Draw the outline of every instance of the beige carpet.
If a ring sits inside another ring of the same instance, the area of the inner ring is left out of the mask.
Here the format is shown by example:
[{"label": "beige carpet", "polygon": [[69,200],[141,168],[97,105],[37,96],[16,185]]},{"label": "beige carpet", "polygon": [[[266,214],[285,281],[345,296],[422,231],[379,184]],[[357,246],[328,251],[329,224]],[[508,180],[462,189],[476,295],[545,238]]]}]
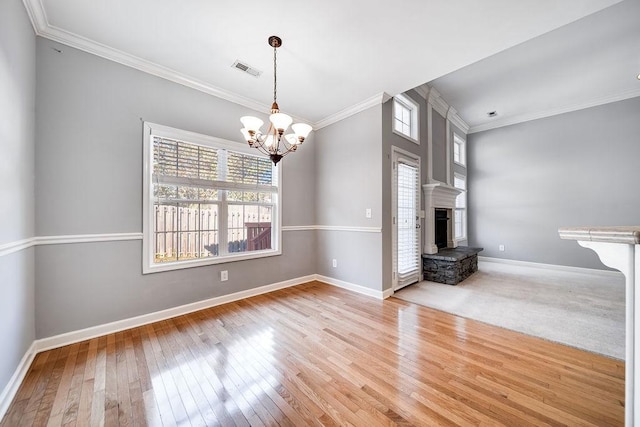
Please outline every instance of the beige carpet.
[{"label": "beige carpet", "polygon": [[625,351],[625,287],[623,275],[595,275],[479,261],[479,271],[458,285],[453,286],[424,281],[404,288],[393,295],[398,298],[465,317],[623,360]]}]

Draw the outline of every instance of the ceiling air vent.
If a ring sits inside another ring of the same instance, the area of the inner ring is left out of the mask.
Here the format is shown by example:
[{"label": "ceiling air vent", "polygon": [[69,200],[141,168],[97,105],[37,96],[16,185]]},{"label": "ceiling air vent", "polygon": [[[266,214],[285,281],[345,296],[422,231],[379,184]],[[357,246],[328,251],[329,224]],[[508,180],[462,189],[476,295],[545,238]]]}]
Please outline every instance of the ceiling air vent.
[{"label": "ceiling air vent", "polygon": [[237,59],[232,65],[232,67],[242,71],[255,77],[259,77],[262,73],[261,71],[254,68],[245,63],[241,62]]}]

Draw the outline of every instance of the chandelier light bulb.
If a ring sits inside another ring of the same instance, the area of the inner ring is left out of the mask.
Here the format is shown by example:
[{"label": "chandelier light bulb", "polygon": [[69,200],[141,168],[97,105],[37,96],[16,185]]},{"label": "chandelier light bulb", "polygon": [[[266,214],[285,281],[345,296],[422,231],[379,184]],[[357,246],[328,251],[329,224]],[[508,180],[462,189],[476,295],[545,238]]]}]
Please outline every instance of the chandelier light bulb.
[{"label": "chandelier light bulb", "polygon": [[293,145],[298,145],[300,142],[297,136],[293,134],[289,134],[285,135],[285,138],[290,145],[295,146]]},{"label": "chandelier light bulb", "polygon": [[249,141],[253,139],[249,133],[249,131],[245,128],[240,129],[240,130],[243,136],[246,141]]},{"label": "chandelier light bulb", "polygon": [[293,131],[301,144],[305,139],[306,139],[310,132],[311,132],[312,128],[311,126],[305,123],[296,123],[291,126]]},{"label": "chandelier light bulb", "polygon": [[286,114],[282,113],[274,113],[269,116],[269,119],[273,126],[281,133],[287,130],[289,126],[292,122],[292,118]]},{"label": "chandelier light bulb", "polygon": [[264,122],[260,119],[252,116],[245,116],[240,118],[240,120],[244,127],[249,133],[251,132],[258,133],[260,129]]}]

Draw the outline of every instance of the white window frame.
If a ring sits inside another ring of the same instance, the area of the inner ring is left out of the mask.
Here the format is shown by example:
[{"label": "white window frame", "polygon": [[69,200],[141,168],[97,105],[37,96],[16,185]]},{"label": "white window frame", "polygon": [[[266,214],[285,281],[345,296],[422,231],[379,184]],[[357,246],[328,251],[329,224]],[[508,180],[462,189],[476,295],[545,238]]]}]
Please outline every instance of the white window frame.
[{"label": "white window frame", "polygon": [[[467,189],[467,179],[466,175],[454,172],[454,187],[462,191],[457,197],[463,196],[465,203],[464,202],[465,207],[463,208],[457,207],[457,202],[454,211],[454,238],[456,242],[461,242],[467,240],[467,214],[468,210]],[[462,236],[455,236],[455,215],[458,211],[462,211],[462,229],[463,233]],[[455,186],[455,178],[457,178],[464,181],[465,189]]]},{"label": "white window frame", "polygon": [[[395,96],[394,95],[393,103],[392,132],[419,145],[420,144],[419,137],[419,104],[407,96],[400,94]],[[395,123],[396,121],[396,111],[398,107],[403,107],[409,110],[411,116],[410,131],[410,135],[396,129]]]},{"label": "white window frame", "polygon": [[[466,167],[466,140],[462,137],[455,133],[453,133],[453,157],[454,163],[464,167]],[[455,151],[455,146],[459,146],[459,160],[456,160]]]},{"label": "white window frame", "polygon": [[257,251],[236,253],[191,260],[184,260],[161,263],[154,263],[153,239],[153,216],[154,212],[153,179],[153,140],[152,136],[176,140],[210,147],[214,147],[251,155],[256,155],[258,151],[240,143],[197,133],[152,123],[145,121],[143,139],[143,166],[144,170],[143,177],[143,274],[174,270],[246,260],[281,255],[282,228],[281,223],[281,211],[282,199],[281,195],[282,163],[278,164],[278,172],[276,176],[278,189],[275,198],[272,216],[272,226],[275,230],[272,235],[272,249]]}]

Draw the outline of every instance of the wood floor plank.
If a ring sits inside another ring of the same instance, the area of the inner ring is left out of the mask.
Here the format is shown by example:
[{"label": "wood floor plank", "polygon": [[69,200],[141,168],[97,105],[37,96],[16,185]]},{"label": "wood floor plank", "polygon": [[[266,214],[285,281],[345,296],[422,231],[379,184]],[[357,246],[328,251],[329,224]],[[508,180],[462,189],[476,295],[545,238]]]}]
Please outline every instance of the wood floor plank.
[{"label": "wood floor plank", "polygon": [[624,414],[624,362],[597,355],[391,298],[382,302],[314,281],[298,286],[242,300],[37,354],[0,427],[42,425],[73,426],[151,425],[254,426],[350,425],[361,426],[458,425],[525,425],[622,426]]}]

